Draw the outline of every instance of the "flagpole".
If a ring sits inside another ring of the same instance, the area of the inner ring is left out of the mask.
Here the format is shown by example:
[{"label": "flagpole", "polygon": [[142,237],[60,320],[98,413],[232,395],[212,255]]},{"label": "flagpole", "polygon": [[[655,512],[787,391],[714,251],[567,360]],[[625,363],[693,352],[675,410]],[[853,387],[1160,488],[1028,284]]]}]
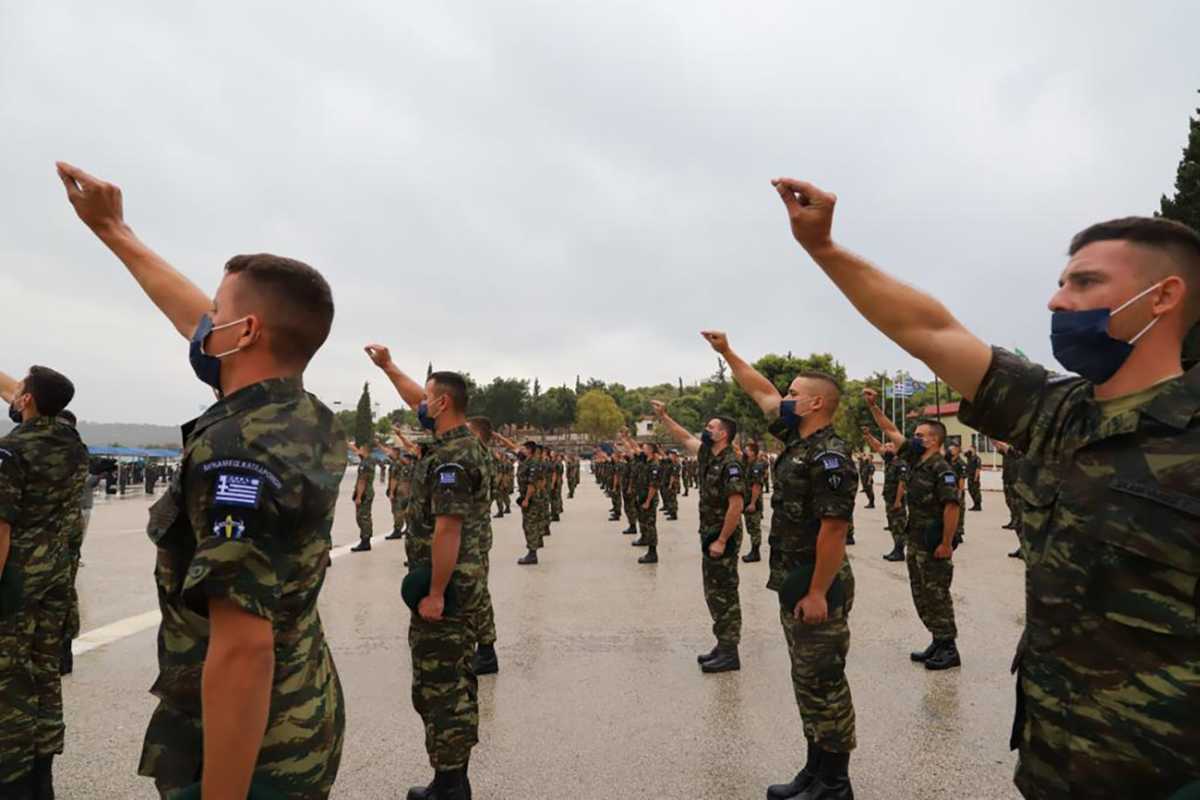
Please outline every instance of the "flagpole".
[{"label": "flagpole", "polygon": [[[887,399],[886,392],[886,375],[881,375],[881,386],[880,393],[884,403],[884,407],[886,408]],[[886,437],[884,435],[882,426],[880,426],[880,441],[886,441]]]},{"label": "flagpole", "polygon": [[[906,404],[907,398],[906,394],[902,394],[900,399],[901,403],[900,421],[899,425],[901,432],[907,435],[906,430]],[[900,377],[904,379],[904,373],[899,373]]]}]

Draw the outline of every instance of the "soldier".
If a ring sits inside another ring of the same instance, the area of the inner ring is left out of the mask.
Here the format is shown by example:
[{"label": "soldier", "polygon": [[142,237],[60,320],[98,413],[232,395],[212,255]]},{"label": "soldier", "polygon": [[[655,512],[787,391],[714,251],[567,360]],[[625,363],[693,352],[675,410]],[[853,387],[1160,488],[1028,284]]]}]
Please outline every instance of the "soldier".
[{"label": "soldier", "polygon": [[[435,775],[429,786],[409,789],[407,800],[468,800],[471,796],[468,766],[472,748],[478,743],[477,677],[473,665],[477,662],[476,644],[487,595],[487,550],[492,540],[490,512],[493,463],[481,438],[468,427],[467,414],[469,399],[466,381],[457,372],[433,371],[422,388],[393,363],[387,348],[373,343],[365,348],[372,361],[385,373],[403,400],[416,412],[421,426],[434,435],[413,480],[412,512],[423,520],[410,534],[413,567],[431,568],[431,587],[410,618],[409,635],[413,676],[412,701],[424,724],[426,750]],[[458,603],[447,608],[446,591],[452,588]]]},{"label": "soldier", "polygon": [[[885,467],[883,493],[888,524],[885,529],[889,531],[893,539],[893,550],[882,556],[884,560],[895,562],[905,560],[905,544],[907,521],[907,511],[905,494],[908,471],[907,461],[896,456],[896,445],[890,441],[882,443],[864,427],[863,432],[868,444],[875,452],[880,453]],[[877,393],[872,389],[865,389],[864,393],[869,411],[877,420],[884,415],[877,405]]]},{"label": "soldier", "polygon": [[[967,490],[968,472],[966,461],[961,454],[961,450],[958,444],[950,444],[947,449],[947,460],[954,471],[958,481],[959,501],[960,511],[965,511]],[[957,541],[961,543],[965,538],[965,513],[959,513],[956,536]]]},{"label": "soldier", "polygon": [[678,500],[680,488],[681,472],[681,464],[677,450],[671,450],[666,461],[662,464],[664,472],[663,507],[667,520],[678,520]]},{"label": "soldier", "polygon": [[186,427],[180,473],[151,509],[148,532],[158,551],[156,579],[162,621],[158,637],[159,675],[152,689],[159,701],[148,727],[138,772],[152,778],[163,797],[200,782],[204,797],[246,797],[251,783],[290,797],[323,798],[329,794],[339,767],[344,730],[343,696],[317,608],[331,544],[333,512],[346,465],[347,443],[332,411],[303,389],[303,371],[328,335],[335,310],[329,286],[317,271],[297,261],[266,254],[233,257],[212,300],[141,242],[122,219],[120,190],[63,163],[58,169],[77,214],[116,255],[190,345],[190,359],[194,374],[217,394],[217,402]]},{"label": "soldier", "polygon": [[682,493],[685,498],[689,495],[689,491],[694,482],[693,460],[685,456],[681,460],[681,481],[683,489]]},{"label": "soldier", "polygon": [[703,672],[712,673],[740,670],[739,648],[742,618],[738,590],[738,558],[742,529],[741,519],[744,503],[745,480],[732,447],[737,431],[736,421],[726,417],[713,417],[705,426],[701,438],[697,439],[668,415],[665,404],[659,401],[650,401],[655,413],[671,435],[689,454],[697,456],[700,522],[699,531],[702,549],[702,575],[706,602],[713,621],[713,630],[717,643],[711,651],[697,657]]},{"label": "soldier", "polygon": [[551,451],[543,445],[537,443],[535,456],[536,476],[536,484],[535,501],[538,507],[537,518],[542,530],[543,539],[551,535],[551,493],[553,480]]},{"label": "soldier", "polygon": [[745,528],[750,538],[751,548],[742,558],[743,562],[751,563],[761,561],[761,531],[763,512],[763,493],[765,481],[766,465],[760,457],[760,445],[756,442],[751,442],[746,445],[743,468],[746,479],[745,507],[743,513]]},{"label": "soldier", "polygon": [[763,469],[762,473],[763,479],[763,495],[771,495],[771,483],[772,461],[767,453],[763,452],[760,457],[763,464]]},{"label": "soldier", "polygon": [[578,453],[572,453],[569,457],[566,466],[566,473],[568,492],[568,499],[573,499],[576,487],[578,486],[580,479],[580,469],[581,467]]},{"label": "soldier", "polygon": [[972,506],[967,510],[975,512],[982,511],[981,473],[982,469],[982,460],[976,451],[972,448],[968,448],[963,454],[967,469],[967,480],[968,488],[972,501]]},{"label": "soldier", "polygon": [[[497,638],[494,610],[489,586],[490,576],[490,552],[494,542],[490,520],[485,531],[481,531],[480,555],[481,579],[480,607],[476,627],[477,648],[473,663],[473,670],[476,676],[498,674],[498,659],[495,649]],[[490,493],[495,485],[495,455],[488,449],[495,441],[509,445],[513,444],[494,430],[490,419],[483,416],[472,416],[467,423],[469,428],[483,446],[484,457],[488,470],[484,478]],[[484,509],[485,517],[490,518],[490,498]]]},{"label": "soldier", "polygon": [[64,635],[71,610],[75,567],[69,545],[79,527],[79,474],[87,470],[87,451],[74,427],[56,418],[75,395],[74,385],[62,374],[43,366],[32,366],[20,382],[0,372],[0,396],[8,405],[8,416],[17,426],[0,439],[0,582],[5,588],[0,596],[15,594],[13,608],[0,607],[0,794],[4,798],[53,798],[53,758],[63,752],[65,728],[62,706],[61,676]]},{"label": "soldier", "polygon": [[[848,618],[854,600],[854,578],[845,548],[855,503],[857,474],[850,448],[832,429],[841,393],[835,378],[821,372],[802,372],[792,382],[784,399],[774,385],[733,351],[723,332],[705,331],[702,335],[727,363],[735,380],[772,421],[768,430],[785,445],[776,467],[776,492],[772,499],[770,574],[768,588],[781,593],[780,619],[791,661],[794,692],[807,742],[807,761],[790,783],[769,786],[766,796],[773,799],[849,800],[853,794],[848,772],[850,753],[856,747],[855,713],[844,669],[850,641]],[[798,579],[805,581],[795,599],[784,602],[785,586]]]},{"label": "soldier", "polygon": [[372,507],[374,496],[374,482],[375,466],[369,443],[355,443],[352,448],[360,460],[357,470],[357,476],[353,499],[356,511],[356,520],[360,534],[360,542],[351,548],[351,552],[359,552],[370,551],[373,531]]},{"label": "soldier", "polygon": [[867,509],[871,509],[875,507],[874,485],[874,479],[875,467],[873,459],[869,453],[864,453],[859,460],[858,467],[858,476],[864,492],[868,499]]},{"label": "soldier", "polygon": [[631,535],[638,535],[638,517],[637,486],[639,481],[640,463],[636,458],[638,450],[636,443],[632,443],[627,432],[622,431],[625,467],[622,471],[621,485],[625,514],[628,521],[627,528],[621,533]]},{"label": "soldier", "polygon": [[660,453],[658,445],[653,443],[643,443],[637,457],[641,466],[637,473],[635,491],[639,516],[640,535],[631,545],[635,547],[648,547],[647,553],[638,559],[639,564],[651,564],[658,563],[657,550],[658,539],[657,528],[657,510],[664,480],[662,468],[660,464]]},{"label": "soldier", "polygon": [[[78,570],[81,565],[81,550],[93,503],[92,493],[96,481],[89,473],[89,464],[86,458],[77,468],[74,488],[75,496],[80,498],[79,504],[72,507],[64,517],[64,525],[67,531],[67,542],[69,565],[68,577],[69,591],[69,609],[62,638],[60,674],[64,675],[73,673],[73,662],[72,641],[79,636],[81,626],[78,595],[76,585]],[[57,416],[57,420],[73,428],[77,428],[77,420],[73,412],[64,409]]]},{"label": "soldier", "polygon": [[551,504],[552,512],[551,521],[555,522],[559,521],[563,511],[565,475],[565,458],[563,453],[555,451],[553,455],[552,467],[553,473],[553,489],[551,495]]},{"label": "soldier", "polygon": [[532,441],[527,441],[519,448],[517,474],[518,504],[522,510],[522,525],[528,553],[516,562],[521,565],[533,565],[538,563],[538,551],[544,544],[542,527],[537,517],[539,509],[536,499],[537,465],[535,457],[537,445]]},{"label": "soldier", "polygon": [[378,446],[389,456],[388,481],[385,493],[391,504],[393,520],[393,530],[385,536],[385,540],[395,540],[403,538],[406,525],[405,516],[407,509],[408,497],[411,491],[411,471],[408,465],[408,455],[403,449],[392,447],[381,442]]},{"label": "soldier", "polygon": [[[1021,451],[1007,443],[998,441],[994,443],[1002,456],[1002,479],[1006,503],[1010,513],[1010,520],[1002,528],[1017,531],[1019,545],[1022,516],[1022,500],[1016,489],[1017,477],[1020,473],[1022,455]],[[1020,558],[1021,551],[1019,546],[1015,553],[1009,555]]]},{"label": "soldier", "polygon": [[1063,367],[1076,375],[1058,375],[974,336],[939,301],[893,278],[832,242],[830,231],[835,198],[808,184],[782,179],[776,185],[788,208],[794,236],[870,321],[964,396],[959,419],[995,440],[1007,442],[1023,453],[1015,488],[1023,500],[1021,528],[1026,559],[1026,622],[1016,658],[1018,700],[1012,740],[1019,754],[1015,783],[1029,799],[1165,797],[1200,775],[1200,645],[1195,628],[1195,589],[1200,578],[1200,545],[1195,538],[1195,488],[1200,480],[1200,372],[1182,370],[1181,343],[1200,318],[1200,233],[1165,219],[1133,217],[1094,224],[1071,239],[1069,261],[1050,300],[1052,348]]}]

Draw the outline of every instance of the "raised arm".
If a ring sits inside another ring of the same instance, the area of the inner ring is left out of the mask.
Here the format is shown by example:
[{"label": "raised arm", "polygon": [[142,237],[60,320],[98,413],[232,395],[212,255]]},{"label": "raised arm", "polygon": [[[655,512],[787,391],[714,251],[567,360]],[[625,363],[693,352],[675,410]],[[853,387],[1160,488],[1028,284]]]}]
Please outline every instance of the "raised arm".
[{"label": "raised arm", "polygon": [[968,400],[973,400],[991,361],[991,348],[968,330],[935,298],[900,281],[834,242],[831,233],[836,196],[825,192],[809,183],[781,177],[772,182],[787,208],[794,237],[867,321],[909,353],[923,362]]},{"label": "raised arm", "polygon": [[650,402],[657,417],[667,430],[670,436],[692,456],[698,455],[701,445],[700,440],[685,429],[668,415],[665,403],[652,399]]},{"label": "raised arm", "polygon": [[867,427],[863,426],[861,429],[865,440],[869,447],[876,453],[882,453],[883,449],[883,446],[879,439],[873,436],[873,435]]},{"label": "raised arm", "polygon": [[878,405],[878,393],[873,388],[866,388],[862,391],[869,411],[886,438],[898,447],[904,443],[906,437],[897,427],[882,411]]},{"label": "raised arm", "polygon": [[419,446],[414,443],[406,437],[398,426],[393,426],[393,434],[405,450],[411,454],[415,455],[419,454],[420,450]]},{"label": "raised arm", "polygon": [[78,168],[64,162],[57,162],[57,172],[66,189],[68,198],[80,218],[125,266],[149,298],[164,314],[182,336],[190,339],[202,316],[212,310],[213,302],[204,292],[141,241],[124,221],[122,193],[119,187],[96,178]]},{"label": "raised arm", "polygon": [[514,451],[518,450],[519,446],[512,440],[493,430],[492,434],[492,438],[509,450]]},{"label": "raised arm", "polygon": [[780,393],[774,385],[731,349],[726,333],[718,331],[702,331],[701,334],[730,367],[733,378],[770,419],[778,416],[781,399]]},{"label": "raised arm", "polygon": [[392,361],[389,349],[383,345],[371,344],[364,348],[371,361],[385,373],[403,400],[414,410],[426,399],[424,388],[408,376]]},{"label": "raised arm", "polygon": [[0,398],[6,403],[11,403],[15,395],[19,381],[4,372],[0,371]]}]

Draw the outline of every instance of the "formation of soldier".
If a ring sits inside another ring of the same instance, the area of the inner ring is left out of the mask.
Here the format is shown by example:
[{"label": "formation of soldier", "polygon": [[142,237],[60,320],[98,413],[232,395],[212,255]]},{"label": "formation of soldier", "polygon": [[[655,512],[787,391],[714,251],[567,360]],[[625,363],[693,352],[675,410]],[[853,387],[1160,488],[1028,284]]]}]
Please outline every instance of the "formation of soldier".
[{"label": "formation of soldier", "polygon": [[[960,418],[994,440],[1005,457],[1004,485],[1026,570],[1026,621],[1016,660],[1015,783],[1026,798],[1169,796],[1200,776],[1200,643],[1195,620],[1200,567],[1194,488],[1200,478],[1200,373],[1183,343],[1200,319],[1200,234],[1164,219],[1131,218],[1096,224],[1077,235],[1051,306],[1054,355],[1073,375],[1061,376],[977,338],[936,301],[836,244],[831,235],[835,197],[805,182],[783,179],[775,182],[796,240],[864,317],[963,395]],[[328,796],[338,772],[346,722],[343,694],[316,605],[329,561],[334,508],[347,463],[347,443],[332,411],[303,387],[303,371],[327,339],[334,313],[332,291],[320,273],[304,263],[266,253],[231,258],[211,298],[140,241],[125,222],[118,188],[62,163],[58,172],[77,215],[118,258],[188,346],[192,370],[218,400],[185,428],[181,469],[151,509],[147,531],[159,554],[155,573],[161,616],[157,697],[138,768],[164,797]],[[696,437],[654,402],[655,413],[688,460],[625,436],[596,456],[594,473],[648,556],[657,556],[657,509],[675,518],[672,492],[697,487],[701,578],[716,645],[697,659],[705,674],[740,670],[739,555],[743,528],[750,530],[772,478],[768,589],[775,590],[807,752],[794,779],[766,789],[774,800],[851,799],[849,760],[856,746],[855,711],[845,673],[855,581],[846,552],[863,468],[832,425],[843,391],[831,375],[805,371],[781,392],[732,350],[724,333],[704,333],[785,448],[766,475],[755,444],[736,452],[737,422],[714,416]],[[421,385],[397,368],[385,346],[366,347],[430,436],[419,445],[400,441],[385,483],[410,567],[400,592],[408,606],[414,709],[422,718],[433,781],[409,791],[408,800],[463,800],[473,796],[467,767],[479,736],[478,675],[496,671],[494,611],[488,587],[492,502],[503,516],[507,453],[516,454],[516,483],[529,553],[521,562],[532,564],[578,480],[563,456],[536,442],[513,443],[468,413],[467,382],[455,372],[435,372]],[[69,378],[35,365],[19,381],[0,373],[0,390],[16,428],[0,439],[0,759],[0,797],[53,798],[52,763],[64,746],[60,672],[77,625],[71,592],[85,521],[78,497],[86,485],[87,453],[66,410],[76,391]],[[921,420],[909,437],[884,417],[870,391],[865,396],[883,439],[867,438],[885,462],[883,497],[897,555],[906,561],[915,610],[933,640],[910,658],[936,671],[961,664],[951,586],[968,493],[978,509],[976,454],[961,456],[939,420]],[[370,550],[371,443],[359,442],[354,492],[362,552]]]}]

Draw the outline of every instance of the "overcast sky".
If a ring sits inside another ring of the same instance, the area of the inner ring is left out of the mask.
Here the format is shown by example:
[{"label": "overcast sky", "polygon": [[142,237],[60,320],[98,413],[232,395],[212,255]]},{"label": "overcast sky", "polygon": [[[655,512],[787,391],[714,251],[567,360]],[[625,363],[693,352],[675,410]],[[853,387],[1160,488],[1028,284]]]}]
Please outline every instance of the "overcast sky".
[{"label": "overcast sky", "polygon": [[544,387],[591,376],[633,385],[701,378],[715,370],[715,356],[696,333],[705,326],[725,328],[740,353],[832,351],[854,376],[906,367],[929,374],[866,324],[793,243],[771,177],[801,176],[839,194],[836,237],[903,278],[938,295],[983,337],[1049,363],[1047,302],[1074,231],[1101,218],[1152,211],[1172,183],[1200,83],[1200,6],[1194,3],[1009,3],[979,11],[960,3],[726,2],[284,3],[111,1],[103,3],[0,3],[0,299],[0,369],[19,374],[31,363],[50,364],[76,379],[76,413],[88,420],[175,423],[192,416],[212,397],[190,372],[186,347],[115,260],[75,218],[52,168],[58,158],[122,185],[128,221],[143,238],[210,293],[232,253],[270,251],[308,261],[333,285],[338,312],[331,338],[308,371],[307,386],[327,401],[353,402],[364,379],[388,409],[400,403],[360,349],[372,339],[388,343],[401,366],[421,375],[428,361],[487,381],[497,375],[540,378]]}]

